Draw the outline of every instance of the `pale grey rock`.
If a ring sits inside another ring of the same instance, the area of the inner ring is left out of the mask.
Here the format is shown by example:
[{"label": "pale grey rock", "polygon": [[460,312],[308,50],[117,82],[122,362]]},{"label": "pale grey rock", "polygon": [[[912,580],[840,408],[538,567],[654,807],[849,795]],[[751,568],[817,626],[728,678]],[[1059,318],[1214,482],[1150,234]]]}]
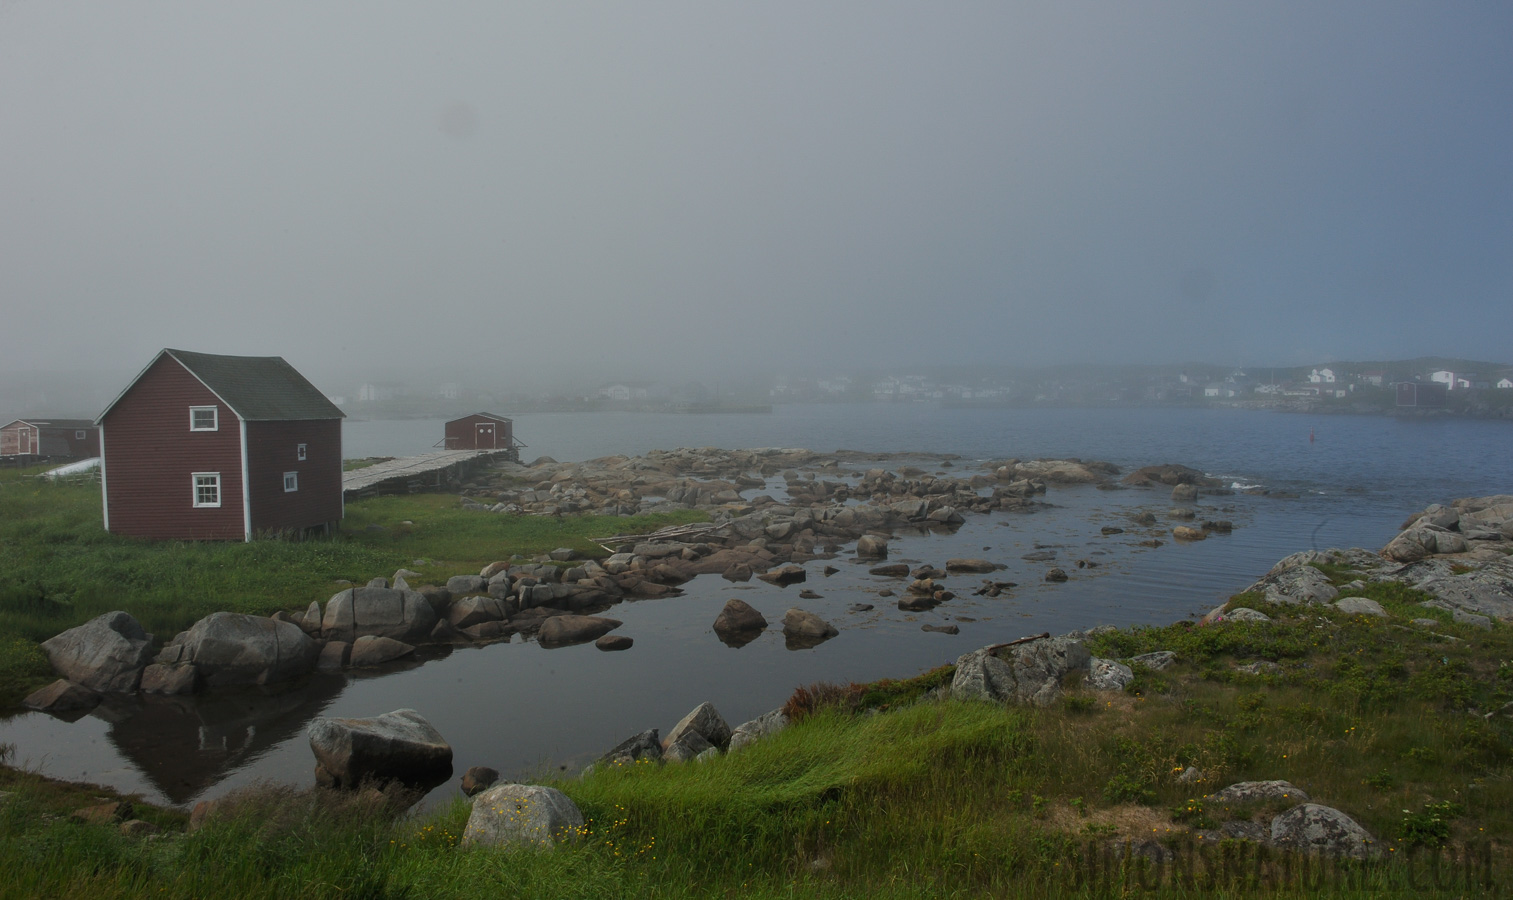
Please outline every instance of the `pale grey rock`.
[{"label": "pale grey rock", "polygon": [[506,784],[493,787],[474,797],[471,812],[461,840],[463,847],[479,846],[517,848],[550,849],[560,843],[580,840],[584,833],[584,819],[578,808],[565,794],[554,788],[532,785]]},{"label": "pale grey rock", "polygon": [[1246,607],[1237,607],[1224,613],[1222,619],[1230,621],[1242,622],[1246,621],[1257,622],[1271,622],[1271,617],[1259,611]]},{"label": "pale grey rock", "polygon": [[1267,780],[1235,783],[1207,796],[1204,800],[1219,804],[1234,804],[1280,800],[1289,801],[1293,803],[1305,803],[1312,800],[1306,792],[1285,780]]},{"label": "pale grey rock", "polygon": [[761,613],[742,600],[733,598],[727,601],[714,622],[713,628],[716,633],[721,635],[746,633],[764,630],[769,623]]},{"label": "pale grey rock", "polygon": [[704,702],[682,718],[669,733],[664,743],[664,747],[669,747],[676,743],[689,733],[697,733],[710,745],[723,748],[729,745],[732,732],[730,727],[711,702]]},{"label": "pale grey rock", "polygon": [[495,597],[486,595],[465,596],[451,605],[445,619],[455,628],[460,629],[485,622],[501,621],[508,617],[508,609],[505,604]]},{"label": "pale grey rock", "polygon": [[82,625],[65,631],[43,642],[41,648],[55,671],[65,679],[88,689],[100,692],[129,692],[138,689],[142,671],[152,659],[152,636],[146,633],[134,618],[124,611],[113,611],[97,617]]},{"label": "pale grey rock", "polygon": [[327,602],[321,632],[329,639],[349,641],[364,635],[382,636],[413,644],[423,642],[437,623],[437,615],[430,601],[419,592],[367,587],[350,589],[337,593]]},{"label": "pale grey rock", "polygon": [[1262,592],[1267,602],[1283,605],[1308,605],[1328,603],[1334,600],[1340,592],[1330,582],[1328,576],[1318,569],[1310,565],[1300,565],[1285,569],[1273,575],[1267,575],[1249,587],[1246,592]]},{"label": "pale grey rock", "polygon": [[676,740],[670,741],[663,751],[663,758],[664,762],[679,763],[691,760],[708,750],[714,750],[718,752],[717,748],[697,732],[689,731],[684,733]]},{"label": "pale grey rock", "polygon": [[868,559],[886,559],[888,554],[888,545],[887,540],[877,535],[865,534],[857,539],[856,550],[857,558]]},{"label": "pale grey rock", "polygon": [[1128,660],[1131,666],[1141,666],[1154,671],[1162,671],[1174,664],[1177,655],[1172,651],[1163,650],[1139,655]]},{"label": "pale grey rock", "polygon": [[1171,501],[1175,503],[1191,503],[1196,502],[1198,498],[1198,494],[1196,486],[1189,484],[1179,484],[1174,486],[1171,495]]},{"label": "pale grey rock", "polygon": [[414,646],[389,638],[371,635],[366,635],[356,639],[351,646],[348,665],[355,668],[378,666],[411,655],[416,651]]},{"label": "pale grey rock", "polygon": [[337,718],[315,717],[306,730],[320,770],[334,787],[353,788],[368,780],[419,781],[440,771],[449,770],[454,752],[435,728],[414,709],[400,709],[373,718]]},{"label": "pale grey rock", "polygon": [[1275,817],[1270,824],[1270,838],[1273,846],[1334,857],[1365,859],[1379,856],[1381,852],[1374,837],[1345,813],[1329,807],[1311,803],[1303,803]]},{"label": "pale grey rock", "polygon": [[1106,692],[1122,692],[1134,679],[1134,674],[1131,668],[1116,661],[1099,658],[1090,658],[1087,678],[1084,683],[1090,690]]},{"label": "pale grey rock", "polygon": [[90,689],[64,679],[60,679],[28,695],[21,703],[25,708],[44,712],[63,713],[91,709],[98,705],[103,699],[100,694]]},{"label": "pale grey rock", "polygon": [[457,575],[449,578],[445,586],[453,597],[459,597],[467,594],[483,592],[487,589],[488,580],[478,575]]},{"label": "pale grey rock", "polygon": [[727,752],[733,752],[752,743],[780,732],[788,726],[789,720],[781,709],[774,709],[733,729]]},{"label": "pale grey rock", "polygon": [[158,662],[166,664],[189,663],[195,667],[202,682],[209,686],[244,684],[269,684],[301,676],[314,669],[321,647],[294,623],[237,613],[217,612],[198,621],[187,631],[177,636],[159,657]]},{"label": "pale grey rock", "polygon": [[1368,615],[1379,617],[1387,617],[1387,613],[1377,601],[1366,598],[1351,597],[1338,600],[1333,604],[1337,610],[1350,614]]},{"label": "pale grey rock", "polygon": [[623,741],[602,756],[598,762],[610,764],[630,764],[640,760],[661,762],[663,751],[658,729],[651,729],[634,735]]},{"label": "pale grey rock", "polygon": [[556,647],[590,642],[595,640],[623,624],[621,621],[605,617],[572,615],[551,616],[542,622],[538,635],[538,640],[543,646]]},{"label": "pale grey rock", "polygon": [[1489,630],[1492,628],[1492,620],[1488,617],[1469,612],[1459,609],[1452,610],[1452,617],[1455,622]]},{"label": "pale grey rock", "polygon": [[1203,772],[1194,766],[1188,766],[1177,776],[1176,780],[1178,783],[1187,784],[1200,783],[1203,779]]},{"label": "pale grey rock", "polygon": [[144,693],[155,693],[169,695],[191,694],[198,688],[198,673],[194,665],[181,663],[172,665],[152,664],[144,669],[139,690]]},{"label": "pale grey rock", "polygon": [[783,621],[783,630],[786,635],[792,635],[815,638],[829,638],[838,634],[838,629],[815,614],[801,609],[793,608],[784,613]]},{"label": "pale grey rock", "polygon": [[1092,658],[1081,641],[1064,636],[1041,638],[1000,648],[987,647],[959,657],[951,688],[952,696],[958,699],[978,699],[1045,706],[1054,702],[1061,696],[1061,685],[1066,674],[1074,670],[1087,670]]}]

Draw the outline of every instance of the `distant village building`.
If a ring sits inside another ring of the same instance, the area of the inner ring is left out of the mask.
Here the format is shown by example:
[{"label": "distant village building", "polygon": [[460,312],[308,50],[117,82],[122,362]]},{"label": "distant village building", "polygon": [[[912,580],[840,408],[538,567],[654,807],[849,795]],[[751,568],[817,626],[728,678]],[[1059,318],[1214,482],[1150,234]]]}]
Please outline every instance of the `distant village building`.
[{"label": "distant village building", "polygon": [[1513,389],[1513,378],[1503,377],[1495,384],[1498,389]]},{"label": "distant village building", "polygon": [[32,417],[13,421],[0,428],[0,457],[24,457],[92,458],[99,455],[98,430],[92,420],[45,417]]},{"label": "distant village building", "polygon": [[156,539],[251,540],[258,534],[333,529],[343,515],[341,424],[343,413],[281,357],[224,356],[165,349],[109,404],[96,421],[101,435],[104,520],[109,532]]},{"label": "distant village building", "polygon": [[1429,374],[1429,382],[1445,385],[1447,390],[1452,390],[1456,388],[1457,376],[1455,372],[1448,370],[1437,370]]},{"label": "distant village building", "polygon": [[1379,387],[1383,385],[1385,380],[1385,372],[1378,370],[1363,371],[1359,376],[1361,383]]},{"label": "distant village building", "polygon": [[651,393],[650,384],[646,382],[620,382],[606,385],[598,389],[596,396],[602,399],[614,402],[621,402],[642,401],[650,399]]},{"label": "distant village building", "polygon": [[1337,379],[1336,374],[1332,368],[1313,369],[1309,377],[1309,382],[1315,384],[1331,384],[1335,383]]}]

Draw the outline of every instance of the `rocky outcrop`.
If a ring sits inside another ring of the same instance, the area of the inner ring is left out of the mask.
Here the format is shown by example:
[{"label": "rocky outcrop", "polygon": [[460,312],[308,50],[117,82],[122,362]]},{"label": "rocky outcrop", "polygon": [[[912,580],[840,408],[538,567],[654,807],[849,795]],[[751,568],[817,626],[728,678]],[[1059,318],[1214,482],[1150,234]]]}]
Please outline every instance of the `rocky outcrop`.
[{"label": "rocky outcrop", "polygon": [[156,663],[165,666],[192,666],[201,682],[208,686],[244,684],[270,684],[304,675],[314,669],[321,647],[292,622],[236,613],[218,612],[202,619],[168,643],[157,656]]},{"label": "rocky outcrop", "polygon": [[1087,671],[1092,658],[1080,640],[1068,636],[1054,637],[1044,635],[1004,645],[986,647],[958,657],[951,687],[952,696],[958,699],[980,699],[1006,703],[1045,706],[1061,697],[1063,680],[1070,671]]},{"label": "rocky outcrop", "polygon": [[338,718],[316,717],[307,728],[311,748],[317,760],[317,781],[324,785],[342,788],[354,788],[365,782],[394,780],[414,784],[433,784],[450,777],[453,751],[435,728],[414,709],[401,709],[371,718]]},{"label": "rocky outcrop", "polygon": [[78,627],[65,631],[42,643],[41,648],[55,671],[66,680],[97,692],[129,692],[138,689],[142,671],[151,659],[152,638],[131,615],[123,611],[114,611],[102,615]]},{"label": "rocky outcrop", "polygon": [[463,847],[481,846],[515,848],[549,849],[563,842],[580,840],[585,833],[583,816],[575,804],[558,789],[536,785],[506,784],[490,788],[474,798],[471,812],[461,840]]},{"label": "rocky outcrop", "polygon": [[690,733],[697,734],[709,745],[724,749],[729,745],[732,733],[731,728],[711,703],[705,701],[689,713],[672,728],[664,742],[664,750],[677,743]]},{"label": "rocky outcrop", "polygon": [[1237,782],[1205,797],[1206,802],[1223,805],[1245,804],[1272,801],[1285,801],[1296,804],[1309,802],[1311,799],[1307,793],[1289,782],[1281,780]]}]

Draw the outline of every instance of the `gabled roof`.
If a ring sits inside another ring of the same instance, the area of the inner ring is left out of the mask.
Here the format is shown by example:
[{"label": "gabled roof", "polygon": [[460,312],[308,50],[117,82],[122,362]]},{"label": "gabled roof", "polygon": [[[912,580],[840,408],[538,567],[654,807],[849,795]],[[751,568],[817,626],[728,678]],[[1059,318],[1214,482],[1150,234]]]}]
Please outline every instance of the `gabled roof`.
[{"label": "gabled roof", "polygon": [[249,357],[216,355],[165,348],[102,412],[96,421],[100,421],[154,364],[165,355],[175,360],[194,376],[245,421],[321,420],[345,418],[345,414],[281,357]]},{"label": "gabled roof", "polygon": [[447,424],[467,419],[481,417],[504,423],[512,423],[512,419],[495,414],[484,412],[478,412],[450,420]]},{"label": "gabled roof", "polygon": [[5,428],[19,423],[39,427],[54,427],[68,429],[85,429],[94,427],[94,421],[87,419],[66,419],[33,417],[13,420],[0,427]]}]

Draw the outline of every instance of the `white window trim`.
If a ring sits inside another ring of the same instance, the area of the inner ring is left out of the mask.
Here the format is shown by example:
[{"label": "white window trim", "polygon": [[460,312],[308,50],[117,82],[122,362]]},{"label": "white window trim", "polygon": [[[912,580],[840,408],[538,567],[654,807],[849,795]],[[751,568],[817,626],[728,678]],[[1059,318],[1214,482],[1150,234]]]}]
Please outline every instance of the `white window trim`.
[{"label": "white window trim", "polygon": [[84,440],[87,436],[87,432],[83,430],[75,430],[75,440]]},{"label": "white window trim", "polygon": [[[192,500],[194,508],[218,508],[222,506],[223,487],[220,472],[195,472],[191,478]],[[209,479],[213,478],[216,495],[216,502],[202,502],[200,498],[201,478]]]},{"label": "white window trim", "polygon": [[[210,405],[212,406],[192,406],[189,409],[190,425],[190,431],[218,431],[218,406]],[[204,411],[209,410],[213,419],[211,427],[197,427],[195,424],[195,416],[196,412]]]},{"label": "white window trim", "polygon": [[297,461],[306,461],[307,457],[307,443],[298,443],[296,450]]},{"label": "white window trim", "polygon": [[283,473],[284,492],[298,492],[298,471],[292,471]]}]

